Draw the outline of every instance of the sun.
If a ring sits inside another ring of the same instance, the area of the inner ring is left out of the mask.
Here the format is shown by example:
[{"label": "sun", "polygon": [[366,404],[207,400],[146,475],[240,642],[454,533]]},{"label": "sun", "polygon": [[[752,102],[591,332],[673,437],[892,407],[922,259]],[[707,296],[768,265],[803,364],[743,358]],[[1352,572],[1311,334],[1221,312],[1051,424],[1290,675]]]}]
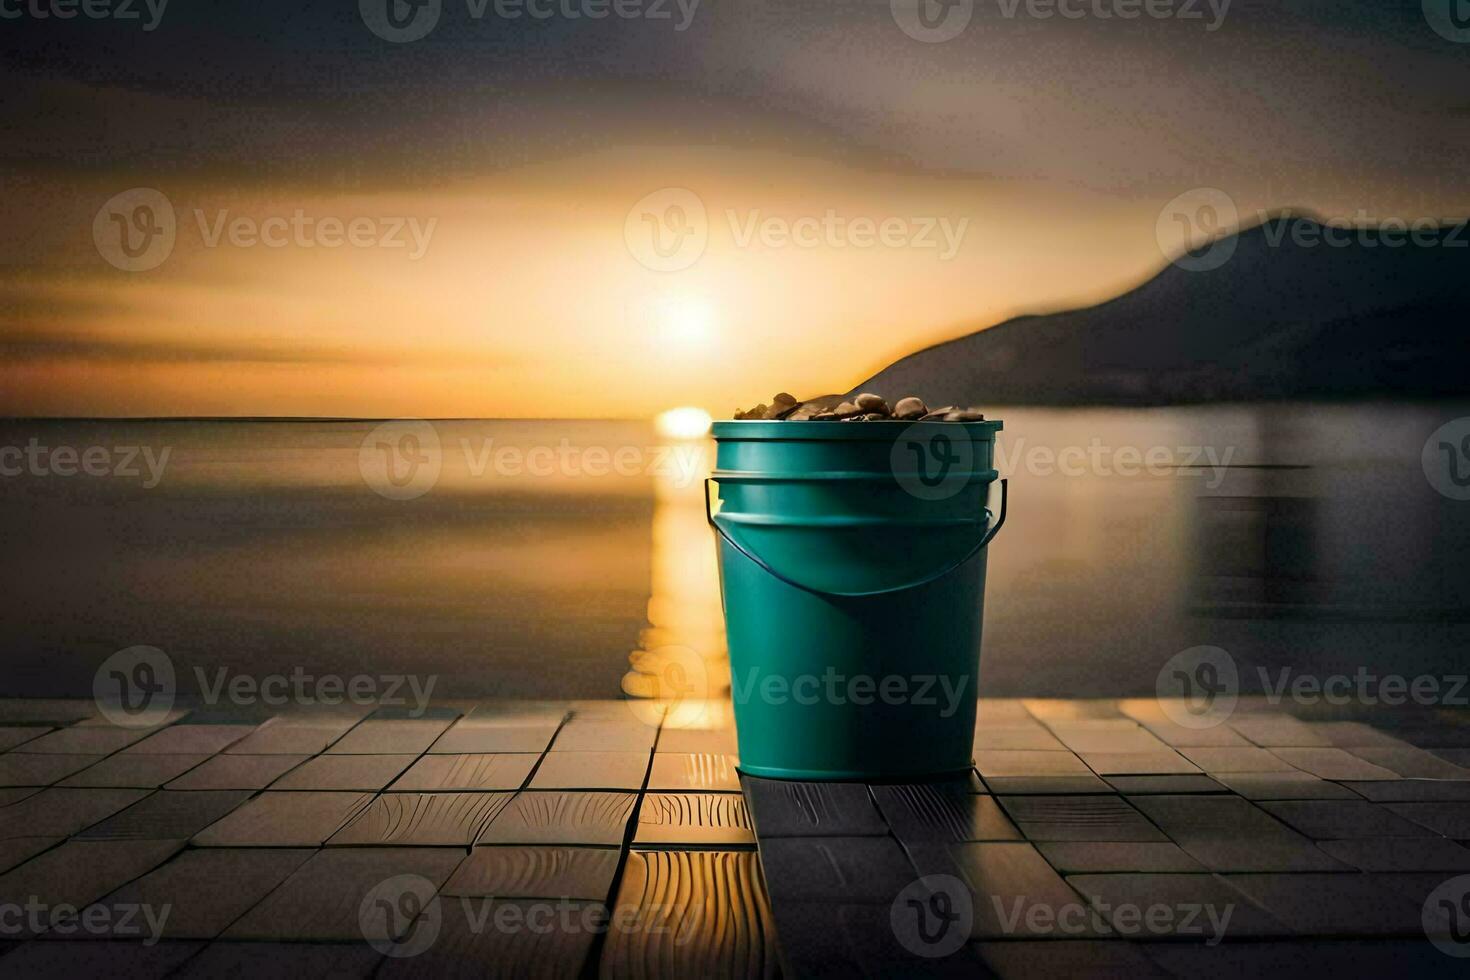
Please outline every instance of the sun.
[{"label": "sun", "polygon": [[679,440],[691,440],[703,438],[710,430],[712,419],[709,413],[700,408],[687,406],[668,410],[657,416],[656,424],[659,434],[665,438]]},{"label": "sun", "polygon": [[657,305],[655,313],[655,325],[660,346],[666,349],[687,351],[704,349],[710,346],[715,334],[716,318],[713,306],[702,298],[687,296],[675,296],[662,299]]}]

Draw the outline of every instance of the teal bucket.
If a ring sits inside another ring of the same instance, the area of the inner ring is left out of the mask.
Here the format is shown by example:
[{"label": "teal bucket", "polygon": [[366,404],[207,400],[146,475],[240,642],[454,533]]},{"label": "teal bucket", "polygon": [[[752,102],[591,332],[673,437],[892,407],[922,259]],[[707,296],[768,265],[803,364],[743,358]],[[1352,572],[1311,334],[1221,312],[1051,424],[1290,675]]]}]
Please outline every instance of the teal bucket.
[{"label": "teal bucket", "polygon": [[714,424],[718,464],[706,488],[708,517],[716,533],[741,772],[783,779],[903,781],[964,772],[971,766],[987,546],[1005,521],[1006,481],[1000,480],[1001,499],[998,517],[986,506],[997,475],[992,456],[1000,421],[961,423],[732,421]]}]

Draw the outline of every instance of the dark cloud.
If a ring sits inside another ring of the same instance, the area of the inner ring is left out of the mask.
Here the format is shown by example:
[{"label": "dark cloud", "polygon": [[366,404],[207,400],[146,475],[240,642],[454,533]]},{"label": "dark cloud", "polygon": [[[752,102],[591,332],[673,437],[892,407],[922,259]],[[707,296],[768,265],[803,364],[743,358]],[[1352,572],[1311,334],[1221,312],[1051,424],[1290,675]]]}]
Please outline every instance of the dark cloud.
[{"label": "dark cloud", "polygon": [[917,43],[897,28],[887,0],[703,0],[683,33],[671,21],[471,18],[469,0],[446,0],[436,29],[421,41],[390,45],[367,30],[353,0],[291,4],[172,0],[154,32],[107,21],[6,21],[6,60],[0,72],[0,168],[205,174],[224,180],[415,186],[623,145],[706,145],[783,149],[863,167],[1061,181],[1114,190],[1205,174],[1240,180],[1282,175],[1419,176],[1459,153],[1459,135],[1438,131],[1424,119],[1447,117],[1470,78],[1470,45],[1451,44],[1431,31],[1416,3],[1385,4],[1378,0],[1233,0],[1218,31],[1201,21],[1033,18],[1005,15],[1013,0],[978,0],[970,28],[945,44]]}]

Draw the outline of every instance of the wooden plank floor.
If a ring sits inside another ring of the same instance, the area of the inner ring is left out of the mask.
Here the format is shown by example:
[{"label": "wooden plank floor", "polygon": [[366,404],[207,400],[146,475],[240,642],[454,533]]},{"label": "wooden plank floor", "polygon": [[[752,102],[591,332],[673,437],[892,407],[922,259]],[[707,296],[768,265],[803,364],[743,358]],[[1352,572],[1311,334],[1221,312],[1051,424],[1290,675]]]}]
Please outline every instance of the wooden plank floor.
[{"label": "wooden plank floor", "polygon": [[1470,712],[1446,708],[1333,712],[1243,700],[1228,721],[1208,730],[1180,728],[1148,701],[981,701],[970,777],[916,786],[780,782],[740,776],[728,704],[713,704],[678,726],[645,702],[461,703],[409,717],[400,708],[294,712],[269,719],[180,709],[152,729],[115,728],[82,701],[0,700],[0,960],[6,976],[219,976],[301,970],[335,976],[1074,976],[1285,976],[1326,969],[1348,976],[1408,970],[1430,976],[1459,974],[1469,949],[1470,841]]}]

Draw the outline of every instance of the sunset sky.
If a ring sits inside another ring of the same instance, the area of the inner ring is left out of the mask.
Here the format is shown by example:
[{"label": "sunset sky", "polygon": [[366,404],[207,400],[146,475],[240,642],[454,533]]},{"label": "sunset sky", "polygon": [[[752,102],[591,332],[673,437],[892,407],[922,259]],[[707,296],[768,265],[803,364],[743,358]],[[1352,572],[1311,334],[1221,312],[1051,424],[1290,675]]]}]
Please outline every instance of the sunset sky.
[{"label": "sunset sky", "polygon": [[[887,0],[666,3],[671,18],[497,18],[494,8],[447,0],[427,37],[395,44],[373,34],[354,0],[288,5],[175,0],[148,31],[138,21],[0,19],[0,415],[643,416],[688,403],[721,415],[787,388],[798,396],[845,389],[905,353],[1014,315],[1100,301],[1156,273],[1173,245],[1157,233],[1166,203],[1199,187],[1224,190],[1246,223],[1260,210],[1290,205],[1347,217],[1452,218],[1470,213],[1463,159],[1470,122],[1470,46],[1441,36],[1414,0],[1234,0],[1222,19],[1202,0],[1199,19],[1038,18],[1008,2],[976,0],[970,22],[952,39],[930,44],[907,35]],[[121,250],[121,229],[155,251],[132,257]]]}]

